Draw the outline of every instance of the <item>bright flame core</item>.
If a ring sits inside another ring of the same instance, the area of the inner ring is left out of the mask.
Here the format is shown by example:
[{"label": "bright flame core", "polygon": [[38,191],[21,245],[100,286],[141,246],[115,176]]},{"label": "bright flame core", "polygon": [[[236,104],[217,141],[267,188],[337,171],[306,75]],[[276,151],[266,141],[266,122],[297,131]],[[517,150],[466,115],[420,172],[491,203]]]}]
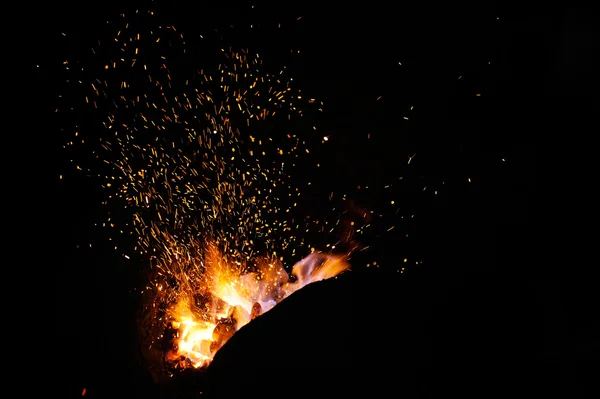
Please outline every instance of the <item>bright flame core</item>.
[{"label": "bright flame core", "polygon": [[225,261],[218,249],[213,246],[205,252],[201,283],[196,287],[189,285],[194,290],[187,290],[180,295],[174,306],[170,308],[167,314],[170,329],[175,330],[173,345],[167,356],[167,361],[181,368],[193,367],[198,368],[207,366],[212,360],[215,353],[235,332],[255,318],[271,309],[279,302],[307,284],[333,277],[348,269],[350,265],[344,257],[314,252],[294,265],[289,276],[279,259],[261,258],[249,272],[235,263]]}]

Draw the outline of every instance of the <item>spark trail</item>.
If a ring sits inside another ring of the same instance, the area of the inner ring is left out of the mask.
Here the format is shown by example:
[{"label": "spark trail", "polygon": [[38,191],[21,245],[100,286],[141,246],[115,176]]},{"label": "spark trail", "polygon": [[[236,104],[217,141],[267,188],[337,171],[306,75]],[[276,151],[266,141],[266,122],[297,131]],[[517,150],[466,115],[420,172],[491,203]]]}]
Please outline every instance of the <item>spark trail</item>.
[{"label": "spark trail", "polygon": [[[314,226],[293,212],[302,193],[290,177],[300,157],[310,152],[305,136],[316,134],[314,125],[302,132],[304,112],[318,112],[322,103],[304,96],[294,85],[285,68],[273,72],[258,54],[225,46],[205,55],[191,51],[184,35],[173,26],[164,23],[152,12],[136,12],[132,18],[123,14],[116,24],[111,24],[114,36],[96,41],[85,61],[65,61],[70,85],[74,86],[77,125],[66,147],[81,152],[82,146],[94,155],[88,164],[73,160],[77,169],[100,179],[102,187],[107,190],[107,224],[117,233],[134,237],[135,245],[124,256],[136,255],[150,264],[145,292],[148,297],[141,324],[148,348],[169,352],[168,361],[178,367],[205,365],[230,334],[231,327],[238,328],[298,288],[290,279],[282,262],[310,252],[303,237]],[[291,274],[305,282],[333,276],[349,267],[342,257],[314,256]],[[180,339],[176,348],[164,349],[165,333],[170,327]],[[112,214],[124,214],[125,224],[119,226]],[[327,221],[316,227],[323,232]],[[194,67],[204,62],[209,65],[199,68]]]}]

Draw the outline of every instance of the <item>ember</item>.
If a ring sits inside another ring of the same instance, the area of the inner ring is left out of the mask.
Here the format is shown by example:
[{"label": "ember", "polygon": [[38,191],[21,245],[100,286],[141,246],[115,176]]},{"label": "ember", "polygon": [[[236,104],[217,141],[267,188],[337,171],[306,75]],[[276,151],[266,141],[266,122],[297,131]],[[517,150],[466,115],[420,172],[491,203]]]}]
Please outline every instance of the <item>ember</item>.
[{"label": "ember", "polygon": [[332,277],[349,268],[349,263],[342,257],[317,253],[313,253],[295,265],[289,277],[279,261],[275,259],[261,264],[261,268],[245,273],[239,272],[237,266],[222,261],[217,250],[213,249],[205,259],[203,272],[197,280],[190,282],[189,290],[180,294],[177,303],[169,310],[170,328],[175,330],[173,345],[166,360],[178,368],[192,367],[197,368],[207,366],[215,354],[234,333],[253,319],[268,311],[292,293],[310,283]]}]

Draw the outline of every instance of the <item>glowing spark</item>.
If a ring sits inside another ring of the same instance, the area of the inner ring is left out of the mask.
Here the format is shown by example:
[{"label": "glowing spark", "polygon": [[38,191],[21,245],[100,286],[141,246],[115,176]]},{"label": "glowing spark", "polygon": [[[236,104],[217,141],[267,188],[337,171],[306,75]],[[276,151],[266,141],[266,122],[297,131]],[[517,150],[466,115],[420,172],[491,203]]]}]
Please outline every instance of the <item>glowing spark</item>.
[{"label": "glowing spark", "polygon": [[[302,233],[319,229],[318,220],[294,221],[300,219],[290,211],[298,208],[292,200],[302,192],[290,183],[291,166],[300,153],[310,153],[296,120],[309,114],[311,104],[320,112],[322,104],[313,99],[304,100],[284,69],[272,72],[257,53],[223,47],[212,69],[189,70],[194,63],[183,35],[172,26],[162,25],[152,12],[140,13],[139,31],[123,16],[111,40],[98,40],[90,56],[91,62],[85,69],[70,72],[78,75],[69,82],[86,82],[75,86],[81,115],[88,116],[90,110],[97,117],[76,122],[89,128],[75,131],[66,148],[78,143],[92,146],[96,164],[74,166],[78,171],[95,175],[107,191],[106,207],[123,213],[127,220],[119,226],[109,219],[101,225],[135,239],[134,248],[122,256],[128,260],[133,253],[149,263],[148,280],[144,292],[148,297],[142,325],[149,348],[156,348],[167,330],[177,329],[177,347],[170,352],[172,364],[184,367],[205,365],[220,346],[242,325],[273,307],[281,299],[306,283],[335,275],[349,266],[341,259],[320,255],[314,247],[310,248],[311,255],[292,268],[293,283],[281,260],[309,251]],[[273,134],[271,128],[288,121],[284,134]],[[89,125],[96,119],[100,119],[101,135]],[[144,57],[144,62],[137,62],[140,55]],[[64,65],[76,65],[65,60]]]}]

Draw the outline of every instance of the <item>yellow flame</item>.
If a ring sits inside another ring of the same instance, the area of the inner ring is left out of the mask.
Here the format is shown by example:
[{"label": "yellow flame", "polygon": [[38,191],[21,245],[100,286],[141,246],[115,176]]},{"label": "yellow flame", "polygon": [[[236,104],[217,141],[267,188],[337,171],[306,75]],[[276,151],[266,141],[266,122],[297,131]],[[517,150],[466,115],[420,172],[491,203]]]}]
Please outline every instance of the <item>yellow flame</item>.
[{"label": "yellow flame", "polygon": [[209,364],[220,347],[237,331],[256,317],[268,311],[285,298],[310,283],[333,277],[348,269],[350,265],[344,257],[313,252],[295,265],[289,275],[279,260],[264,258],[260,259],[252,271],[246,272],[236,264],[227,263],[217,249],[213,247],[206,252],[204,263],[204,274],[202,287],[197,287],[197,292],[185,292],[169,311],[170,327],[176,330],[173,348],[166,358],[170,361],[178,363],[180,367],[204,367]]}]

